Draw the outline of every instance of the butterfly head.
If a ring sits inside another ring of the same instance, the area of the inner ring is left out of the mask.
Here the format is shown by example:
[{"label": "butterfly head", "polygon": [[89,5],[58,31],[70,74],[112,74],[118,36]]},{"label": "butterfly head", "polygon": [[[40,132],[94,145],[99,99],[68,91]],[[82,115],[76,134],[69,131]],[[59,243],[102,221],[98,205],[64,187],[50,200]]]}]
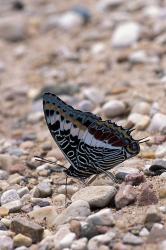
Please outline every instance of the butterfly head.
[{"label": "butterfly head", "polygon": [[137,155],[140,151],[140,147],[139,142],[135,140],[132,140],[128,142],[128,143],[125,147],[126,152],[130,158],[131,157]]}]

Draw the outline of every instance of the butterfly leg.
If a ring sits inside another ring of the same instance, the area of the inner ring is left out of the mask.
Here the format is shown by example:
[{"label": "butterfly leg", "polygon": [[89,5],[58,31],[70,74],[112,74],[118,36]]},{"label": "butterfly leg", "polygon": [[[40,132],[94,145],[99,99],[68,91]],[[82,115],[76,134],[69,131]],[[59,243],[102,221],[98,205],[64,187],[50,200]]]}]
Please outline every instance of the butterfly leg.
[{"label": "butterfly leg", "polygon": [[84,185],[87,186],[89,185],[97,178],[98,174],[94,175],[87,180]]},{"label": "butterfly leg", "polygon": [[106,174],[112,181],[113,179],[113,182],[118,183],[120,182],[117,180],[117,179],[112,173],[105,170],[104,170],[98,166],[95,166],[97,170],[98,170],[102,173]]},{"label": "butterfly leg", "polygon": [[67,198],[70,199],[67,192],[67,182],[68,176],[66,174],[65,187],[65,207],[67,207],[70,203],[71,202],[67,202]]}]

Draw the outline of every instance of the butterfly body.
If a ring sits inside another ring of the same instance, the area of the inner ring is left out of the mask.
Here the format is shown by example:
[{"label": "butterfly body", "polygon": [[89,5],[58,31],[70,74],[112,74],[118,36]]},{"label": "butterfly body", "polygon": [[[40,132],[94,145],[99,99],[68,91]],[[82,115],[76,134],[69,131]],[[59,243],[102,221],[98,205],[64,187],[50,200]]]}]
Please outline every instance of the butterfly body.
[{"label": "butterfly body", "polygon": [[70,163],[72,165],[66,170],[64,170],[68,176],[70,176],[84,180],[94,174],[100,174],[103,172],[111,169],[120,163],[138,154],[140,150],[138,141],[133,139],[130,134],[130,130],[117,125],[109,120],[108,121],[104,121],[99,117],[89,112],[84,112],[75,109],[61,100],[59,97],[51,93],[45,93],[43,97],[43,106],[46,122],[53,138]]}]

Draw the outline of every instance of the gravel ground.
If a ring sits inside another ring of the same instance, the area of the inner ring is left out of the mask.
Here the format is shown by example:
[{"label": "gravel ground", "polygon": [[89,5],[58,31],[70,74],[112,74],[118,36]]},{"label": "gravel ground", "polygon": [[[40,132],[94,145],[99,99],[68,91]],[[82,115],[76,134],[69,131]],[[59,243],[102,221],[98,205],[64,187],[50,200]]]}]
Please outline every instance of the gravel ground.
[{"label": "gravel ground", "polygon": [[[0,101],[0,212],[0,249],[35,250],[63,250],[125,250],[129,249],[166,250],[166,105],[166,2],[161,0],[148,1],[138,0],[133,1],[116,0],[82,1],[76,0],[64,1],[0,0],[0,90],[2,94]],[[141,151],[139,155],[114,168],[112,171],[122,184],[115,184],[107,177],[102,174],[87,187],[75,179],[68,178],[68,192],[67,207],[65,207],[65,177],[63,173],[57,173],[57,166],[35,161],[34,155],[42,156],[68,167],[67,162],[50,135],[44,120],[41,96],[46,91],[52,91],[69,104],[81,110],[96,113],[104,119],[110,119],[125,127],[134,125],[136,130],[132,132],[134,138],[149,137],[149,141],[141,145]]]}]

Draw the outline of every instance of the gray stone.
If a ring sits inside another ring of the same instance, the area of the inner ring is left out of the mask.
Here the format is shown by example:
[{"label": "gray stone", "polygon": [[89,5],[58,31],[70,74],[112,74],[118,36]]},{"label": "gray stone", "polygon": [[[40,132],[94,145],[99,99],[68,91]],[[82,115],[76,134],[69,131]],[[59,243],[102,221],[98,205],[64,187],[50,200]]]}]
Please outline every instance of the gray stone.
[{"label": "gray stone", "polygon": [[88,250],[100,249],[98,248],[102,245],[103,245],[111,243],[111,242],[114,238],[116,234],[114,233],[116,232],[108,232],[108,233],[100,235],[95,236],[89,240],[88,245]]},{"label": "gray stone", "polygon": [[13,250],[14,244],[13,246],[13,241],[10,237],[6,236],[0,236],[0,249],[3,250]]},{"label": "gray stone", "polygon": [[148,125],[150,121],[150,120],[149,116],[140,114],[138,113],[131,113],[128,118],[128,122],[134,124],[137,128],[137,129],[141,130],[145,129]]},{"label": "gray stone", "polygon": [[13,15],[11,16],[1,17],[0,20],[0,38],[13,42],[20,41],[24,40],[28,35],[28,29],[27,31],[28,25],[26,19],[21,15]]},{"label": "gray stone", "polygon": [[163,228],[154,228],[156,227],[152,228],[146,242],[149,244],[154,244],[159,243],[165,240],[166,238],[166,230],[163,226]]},{"label": "gray stone", "polygon": [[52,236],[48,236],[43,239],[38,245],[38,249],[42,250],[53,249],[59,249],[57,245],[58,245],[58,242],[56,242],[56,247],[54,243],[55,235],[50,235]]},{"label": "gray stone", "polygon": [[122,167],[118,166],[117,169],[115,169],[116,176],[118,173],[135,174],[138,174],[139,172],[140,171],[136,168],[134,162],[133,165],[135,167]]},{"label": "gray stone", "polygon": [[36,112],[29,114],[27,118],[28,122],[33,124],[37,123],[43,119],[43,112],[39,111],[37,112]]},{"label": "gray stone", "polygon": [[[52,249],[64,249],[65,245],[68,246],[69,246],[73,243],[72,242],[76,237],[76,235],[75,234],[70,232],[69,227],[69,225],[67,224],[63,225],[61,225],[56,233],[55,235],[54,233],[54,246],[53,244],[54,248]],[[50,245],[50,241],[49,239],[49,243]]]},{"label": "gray stone", "polygon": [[21,200],[15,200],[10,202],[9,202],[2,205],[2,207],[4,207],[8,209],[9,209],[9,213],[14,212],[19,212],[21,210],[22,204]]},{"label": "gray stone", "polygon": [[40,198],[39,197],[43,198],[51,196],[52,193],[51,184],[47,182],[44,181],[42,182],[37,185],[36,192],[34,193],[34,197]]},{"label": "gray stone", "polygon": [[74,240],[76,239],[76,237],[75,233],[69,232],[71,233],[69,233],[66,235],[65,236],[59,243],[59,245],[60,249],[69,248]]},{"label": "gray stone", "polygon": [[165,250],[166,248],[166,240],[165,240],[161,242],[160,245],[159,250]]},{"label": "gray stone", "polygon": [[161,113],[156,113],[153,117],[150,124],[149,128],[148,128],[150,132],[161,132],[165,129],[166,125],[166,115]]},{"label": "gray stone", "polygon": [[47,20],[44,29],[46,30],[50,30],[58,27],[62,29],[67,30],[74,29],[79,27],[82,26],[84,21],[82,17],[73,11],[69,11],[65,13],[64,13],[59,16],[55,15],[50,16]]},{"label": "gray stone", "polygon": [[28,250],[28,248],[24,246],[20,246],[22,247],[16,247],[15,250]]},{"label": "gray stone", "polygon": [[31,238],[33,243],[41,241],[43,234],[43,228],[39,225],[26,219],[20,218],[16,218],[12,220],[11,225],[11,230],[15,232],[16,234],[20,233]]},{"label": "gray stone", "polygon": [[71,245],[71,250],[87,250],[87,245],[88,239],[86,238],[81,238],[77,240],[74,240]]},{"label": "gray stone", "polygon": [[145,51],[143,50],[138,50],[140,51],[135,51],[131,53],[129,57],[129,61],[134,64],[142,64],[146,63],[148,58],[147,59],[147,55]]},{"label": "gray stone", "polygon": [[1,197],[1,205],[3,205],[9,202],[17,200],[21,200],[20,199],[19,195],[18,195],[16,190],[14,189],[10,189],[10,190],[3,192],[2,196]]},{"label": "gray stone", "polygon": [[150,113],[150,109],[151,107],[149,103],[142,101],[137,103],[133,106],[132,111],[134,113],[138,113],[144,115],[149,115]]},{"label": "gray stone", "polygon": [[127,47],[134,45],[138,40],[140,38],[141,32],[141,28],[139,24],[135,22],[128,22],[121,24],[117,27],[113,33],[112,38],[112,46],[116,48],[120,48]]},{"label": "gray stone", "polygon": [[136,195],[137,195],[135,191],[134,187],[128,184],[127,185],[123,184],[122,184],[115,197],[115,204],[116,208],[118,208],[119,209],[124,207],[136,201]]},{"label": "gray stone", "polygon": [[131,245],[139,245],[143,244],[143,240],[141,238],[130,233],[127,233],[123,238],[123,243]]},{"label": "gray stone", "polygon": [[34,221],[40,224],[45,223],[50,227],[54,225],[54,221],[56,218],[58,214],[56,208],[53,206],[45,206],[47,207],[37,208],[30,212],[28,214],[31,219],[34,219]]},{"label": "gray stone", "polygon": [[109,101],[103,105],[105,106],[102,107],[102,109],[104,116],[109,117],[107,118],[111,118],[122,115],[126,112],[126,107],[124,103],[122,101],[118,100],[113,100]]},{"label": "gray stone", "polygon": [[71,199],[73,201],[79,200],[80,199],[85,201],[88,202],[91,207],[97,207],[102,208],[108,205],[112,199],[115,195],[117,191],[115,187],[111,186],[89,186],[81,189],[72,196]]},{"label": "gray stone", "polygon": [[101,104],[103,102],[104,102],[105,95],[104,94],[102,90],[100,88],[100,90],[96,88],[94,88],[90,87],[92,88],[87,88],[83,90],[83,95],[91,101],[92,101],[92,103],[100,105],[98,104]]},{"label": "gray stone", "polygon": [[8,179],[8,175],[7,171],[3,170],[0,169],[0,180],[7,180]]},{"label": "gray stone", "polygon": [[68,207],[64,210],[63,209],[62,213],[57,216],[54,221],[54,225],[60,225],[66,223],[72,219],[83,217],[86,217],[91,214],[90,213],[89,203],[86,201],[82,200],[79,200],[75,201]]},{"label": "gray stone", "polygon": [[79,102],[78,107],[79,110],[86,112],[92,112],[92,111],[94,108],[95,107],[93,103],[89,100],[81,100],[83,101]]},{"label": "gray stone", "polygon": [[6,171],[7,171],[10,166],[11,166],[13,161],[12,157],[8,154],[0,154],[0,168]]},{"label": "gray stone", "polygon": [[[78,187],[73,185],[67,185],[67,193],[70,195],[72,195],[78,191]],[[58,193],[62,194],[66,194],[66,185],[61,185],[57,190]]]},{"label": "gray stone", "polygon": [[121,5],[124,1],[125,0],[100,0],[98,4],[97,5],[97,9],[101,11],[109,11]]},{"label": "gray stone", "polygon": [[23,246],[30,247],[32,244],[32,239],[22,234],[16,234],[18,235],[14,236],[13,241],[14,241],[14,245],[15,247],[19,247]]},{"label": "gray stone", "polygon": [[155,205],[154,207],[153,205],[149,207],[146,213],[144,218],[144,222],[145,226],[149,229],[151,229],[151,228],[155,222],[156,223],[161,222],[161,216],[159,212],[155,207]]},{"label": "gray stone", "polygon": [[26,187],[24,187],[19,189],[18,188],[17,192],[20,198],[22,198],[25,194],[29,194],[29,189]]},{"label": "gray stone", "polygon": [[87,222],[95,225],[109,226],[113,226],[115,223],[111,209],[106,209],[108,208],[104,209],[103,209],[98,212],[93,214],[89,216],[88,215]]},{"label": "gray stone", "polygon": [[161,179],[166,180],[166,172],[165,172],[161,174],[160,177]]},{"label": "gray stone", "polygon": [[166,157],[166,143],[162,143],[164,144],[158,146],[155,152],[156,159],[157,158],[162,158]]},{"label": "gray stone", "polygon": [[17,173],[13,174],[11,174],[8,179],[9,184],[11,185],[16,184],[20,184],[20,182],[24,180],[24,176],[21,175]]},{"label": "gray stone", "polygon": [[20,148],[16,147],[12,147],[8,149],[8,153],[12,156],[20,157],[21,156],[26,152]]},{"label": "gray stone", "polygon": [[148,232],[147,228],[144,227],[144,229],[143,227],[139,234],[139,236],[144,237],[148,236],[149,234],[149,230]]}]

